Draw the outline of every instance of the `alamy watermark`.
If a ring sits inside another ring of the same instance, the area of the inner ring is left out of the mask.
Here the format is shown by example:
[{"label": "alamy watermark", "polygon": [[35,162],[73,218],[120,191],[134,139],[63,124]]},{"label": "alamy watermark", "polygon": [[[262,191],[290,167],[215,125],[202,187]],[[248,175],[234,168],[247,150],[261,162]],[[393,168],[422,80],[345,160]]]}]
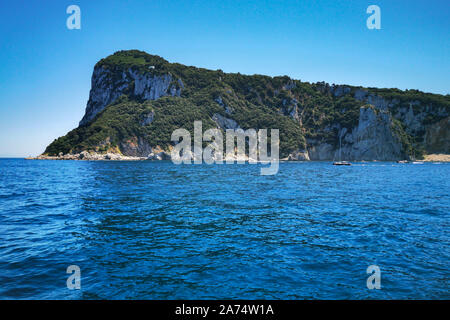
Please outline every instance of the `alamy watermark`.
[{"label": "alamy watermark", "polygon": [[[226,129],[226,148],[225,155],[223,145],[224,141],[222,131],[216,128],[208,129],[203,134],[202,127],[202,121],[194,121],[194,142],[192,149],[191,136],[189,131],[183,128],[177,129],[172,133],[171,140],[175,143],[175,147],[171,151],[171,158],[173,163],[178,164],[200,164],[204,162],[207,164],[220,163],[232,164],[236,162],[242,164],[247,162],[252,164],[261,163],[269,163],[270,167],[262,167],[260,171],[261,175],[273,175],[278,172],[279,164],[279,129],[270,129],[270,149],[269,151],[267,129],[261,129],[257,131],[254,129]],[[203,150],[203,142],[211,142],[206,146]],[[246,145],[248,145],[248,156],[246,153]]]},{"label": "alamy watermark", "polygon": [[[66,10],[66,13],[71,15],[66,19],[66,25],[69,30],[81,29],[81,8],[77,5],[69,5]],[[380,30],[381,28],[381,8],[377,5],[369,5],[366,10],[366,13],[371,15],[366,19],[366,25],[369,30],[375,29]]]},{"label": "alamy watermark", "polygon": [[379,6],[375,5],[369,5],[366,11],[367,14],[372,14],[367,18],[366,25],[369,30],[377,29],[377,30],[381,29],[381,10]]},{"label": "alamy watermark", "polygon": [[66,282],[67,288],[71,290],[73,290],[77,289],[77,290],[81,289],[81,270],[79,266],[75,265],[70,265],[69,267],[68,265],[66,272],[67,274],[71,274],[68,278]]},{"label": "alamy watermark", "polygon": [[368,289],[372,290],[373,289],[381,289],[381,271],[378,265],[371,265],[366,269],[367,274],[371,274],[370,275],[367,280],[366,284]]},{"label": "alamy watermark", "polygon": [[67,7],[66,12],[66,13],[71,15],[66,19],[66,25],[69,30],[77,29],[81,29],[81,10],[79,6],[75,5],[71,5]]}]

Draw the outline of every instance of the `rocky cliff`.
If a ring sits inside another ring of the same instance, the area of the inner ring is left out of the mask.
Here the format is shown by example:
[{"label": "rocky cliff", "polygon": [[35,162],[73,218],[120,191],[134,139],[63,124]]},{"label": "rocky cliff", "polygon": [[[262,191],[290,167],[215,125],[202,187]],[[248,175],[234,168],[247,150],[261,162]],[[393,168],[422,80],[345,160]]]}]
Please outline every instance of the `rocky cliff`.
[{"label": "rocky cliff", "polygon": [[280,152],[282,157],[292,160],[393,160],[412,158],[419,158],[428,153],[450,154],[450,136],[449,127],[450,97],[410,90],[368,88],[322,83],[308,83],[286,77],[250,76],[196,68],[168,62],[162,58],[139,51],[132,50],[118,52],[98,62],[94,68],[90,94],[85,113],[78,127],[49,145],[45,151],[45,155],[72,158],[83,153],[84,158],[93,153],[105,158],[107,154],[144,158],[149,157],[165,159],[172,146],[170,135],[177,127],[192,130],[193,122],[200,119],[204,125],[203,130],[216,127],[221,130],[241,128],[269,129],[275,128],[280,130]]},{"label": "rocky cliff", "polygon": [[396,134],[395,127],[391,114],[385,110],[379,110],[372,106],[368,105],[360,108],[360,113],[357,126],[350,130],[337,124],[339,138],[341,147],[338,149],[333,145],[326,143],[318,143],[310,140],[309,155],[310,160],[327,160],[331,159],[354,160],[384,160],[403,159],[409,157],[405,151],[400,137]]},{"label": "rocky cliff", "polygon": [[171,74],[155,75],[151,73],[152,67],[150,65],[148,73],[141,73],[133,69],[123,70],[111,70],[102,65],[97,65],[94,69],[92,77],[90,94],[86,109],[85,115],[80,122],[80,126],[88,124],[92,119],[108,105],[114,102],[118,98],[124,94],[128,94],[139,100],[155,100],[163,96],[171,95],[172,96],[180,96],[183,85],[181,79],[178,79],[177,85],[173,85],[173,79]]}]

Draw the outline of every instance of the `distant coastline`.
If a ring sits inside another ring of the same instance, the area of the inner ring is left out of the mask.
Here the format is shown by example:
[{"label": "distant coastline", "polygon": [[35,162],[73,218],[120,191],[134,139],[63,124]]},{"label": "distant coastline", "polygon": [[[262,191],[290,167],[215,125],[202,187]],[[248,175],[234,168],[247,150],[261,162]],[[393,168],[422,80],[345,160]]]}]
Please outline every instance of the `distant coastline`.
[{"label": "distant coastline", "polygon": [[448,161],[445,155],[450,154],[450,96],[424,93],[417,90],[405,90],[329,84],[324,82],[309,83],[283,76],[273,77],[258,75],[247,76],[237,73],[226,73],[221,70],[209,70],[170,62],[160,57],[136,50],[126,50],[117,52],[99,61],[94,67],[90,93],[85,113],[77,128],[54,140],[44,151],[39,159],[96,160],[166,160],[175,144],[171,139],[171,135],[175,130],[184,129],[191,132],[194,121],[202,121],[204,130],[217,129],[223,133],[228,130],[269,129],[279,130],[280,143],[279,147],[280,159],[303,161],[314,160],[325,161],[338,159],[348,161],[377,160],[382,161],[423,160],[427,154],[429,161]]},{"label": "distant coastline", "polygon": [[[170,155],[166,154],[152,157],[140,157],[126,156],[119,154],[110,154],[112,153],[104,154],[92,153],[87,156],[80,156],[80,154],[70,155],[51,156],[45,155],[41,155],[34,157],[26,157],[23,159],[30,160],[66,160],[89,161],[153,161],[170,160]],[[431,154],[423,156],[425,158],[417,162],[450,162],[450,154]],[[306,161],[309,162],[313,162],[318,160],[297,160],[295,159],[284,158],[279,161],[300,162]],[[354,160],[354,162],[374,162],[383,161],[390,162],[396,160]],[[332,159],[328,160],[319,160],[320,161],[332,161]]]}]

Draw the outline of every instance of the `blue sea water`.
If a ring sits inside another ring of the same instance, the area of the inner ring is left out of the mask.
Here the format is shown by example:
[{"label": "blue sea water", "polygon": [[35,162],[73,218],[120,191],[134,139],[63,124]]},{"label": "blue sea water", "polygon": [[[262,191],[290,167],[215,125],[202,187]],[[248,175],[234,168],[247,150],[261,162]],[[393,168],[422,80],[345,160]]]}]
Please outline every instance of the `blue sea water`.
[{"label": "blue sea water", "polygon": [[[450,255],[449,221],[450,207],[450,164],[399,164],[387,162],[359,163],[349,166],[332,166],[329,162],[281,163],[279,173],[272,176],[260,176],[260,165],[175,165],[170,162],[104,162],[1,159],[0,164],[0,299],[349,299],[449,299]],[[68,265],[78,265],[81,270],[81,290],[69,290],[66,286]],[[375,264],[381,269],[381,290],[368,290],[366,268]]]}]

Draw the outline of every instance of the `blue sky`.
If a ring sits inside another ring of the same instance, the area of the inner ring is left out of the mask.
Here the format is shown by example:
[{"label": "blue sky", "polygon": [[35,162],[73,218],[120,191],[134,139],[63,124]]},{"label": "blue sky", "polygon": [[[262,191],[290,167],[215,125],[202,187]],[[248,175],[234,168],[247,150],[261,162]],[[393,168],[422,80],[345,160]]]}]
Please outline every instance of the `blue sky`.
[{"label": "blue sky", "polygon": [[[450,36],[450,5],[447,0],[419,1],[352,1],[348,0],[300,1],[228,0],[174,1],[170,0],[122,1],[66,1],[0,0],[0,156],[24,156],[41,154],[50,141],[76,127],[84,112],[89,93],[92,68],[98,60],[118,50],[127,49],[138,49],[161,56],[170,61],[207,68],[250,74],[285,75],[308,82],[325,81],[331,83],[410,89],[446,94],[450,93]],[[66,26],[66,7],[76,3],[81,9],[81,30],[68,30]],[[381,30],[369,30],[366,26],[366,7],[376,3],[381,9]]]}]

